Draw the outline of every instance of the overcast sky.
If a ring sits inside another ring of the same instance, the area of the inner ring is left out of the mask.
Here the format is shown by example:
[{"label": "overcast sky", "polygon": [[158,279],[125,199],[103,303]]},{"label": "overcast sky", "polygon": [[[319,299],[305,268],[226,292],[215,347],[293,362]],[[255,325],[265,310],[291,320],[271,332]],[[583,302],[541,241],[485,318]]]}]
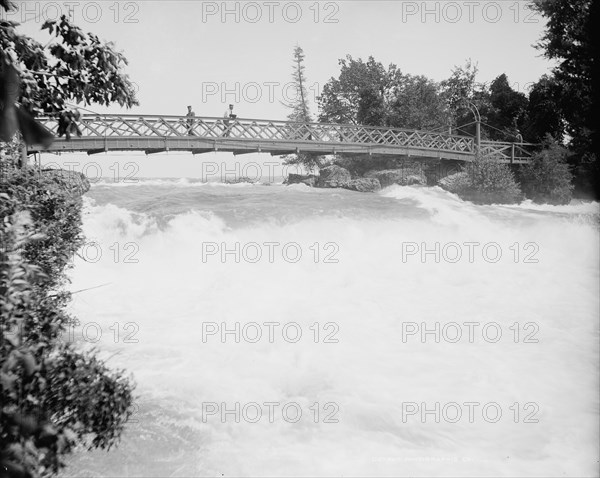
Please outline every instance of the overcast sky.
[{"label": "overcast sky", "polygon": [[[319,1],[202,2],[198,1],[67,1],[18,2],[19,10],[7,17],[23,23],[22,30],[46,43],[48,36],[37,32],[44,21],[70,11],[77,25],[103,39],[113,41],[130,61],[126,71],[136,85],[140,105],[129,112],[137,114],[186,114],[186,105],[192,104],[197,116],[222,116],[227,104],[233,103],[238,117],[284,119],[287,113],[281,102],[294,96],[294,90],[290,87],[293,48],[298,44],[303,48],[312,109],[316,112],[315,98],[328,79],[339,74],[338,60],[348,54],[365,59],[371,55],[386,65],[393,62],[405,73],[422,74],[439,81],[448,77],[454,65],[463,65],[468,57],[479,65],[479,81],[489,82],[502,73],[506,73],[513,87],[523,92],[552,66],[533,46],[540,38],[545,21],[527,8],[527,2],[513,1]],[[92,111],[116,113],[121,108],[90,106]]]}]

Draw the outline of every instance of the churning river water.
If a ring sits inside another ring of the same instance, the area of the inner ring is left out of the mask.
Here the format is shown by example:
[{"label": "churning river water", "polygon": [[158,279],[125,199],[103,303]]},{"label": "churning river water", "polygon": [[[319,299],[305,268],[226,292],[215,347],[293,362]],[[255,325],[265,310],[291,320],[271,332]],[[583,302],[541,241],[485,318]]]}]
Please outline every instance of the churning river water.
[{"label": "churning river water", "polygon": [[126,369],[137,382],[135,411],[116,450],[75,453],[63,476],[592,476],[598,471],[599,256],[598,203],[563,206],[475,206],[437,188],[392,187],[375,194],[284,185],[218,184],[156,178],[132,184],[97,183],[85,197],[84,229],[88,242],[71,269],[72,310],[82,323],[68,334],[83,347],[96,347],[112,367]]}]

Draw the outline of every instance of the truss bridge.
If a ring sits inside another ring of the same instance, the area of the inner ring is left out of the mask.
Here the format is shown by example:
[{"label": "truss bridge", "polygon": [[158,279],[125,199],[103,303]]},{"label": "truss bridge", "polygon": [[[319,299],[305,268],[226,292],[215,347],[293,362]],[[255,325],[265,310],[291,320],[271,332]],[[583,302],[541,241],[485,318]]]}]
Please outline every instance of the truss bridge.
[{"label": "truss bridge", "polygon": [[[507,143],[491,141],[481,141],[479,148],[473,137],[423,131],[358,125],[317,123],[301,123],[273,120],[204,117],[136,115],[82,115],[76,124],[81,136],[74,134],[68,139],[64,137],[57,138],[47,151],[56,153],[69,152],[85,152],[89,154],[114,151],[143,151],[148,154],[170,151],[189,151],[195,154],[211,152],[231,152],[235,155],[262,152],[278,155],[298,153],[392,155],[428,159],[438,159],[472,161],[478,149],[484,155],[508,163],[528,163],[535,145],[523,143]],[[57,136],[58,122],[55,117],[36,118]],[[31,147],[28,152],[38,152],[41,148]]]}]

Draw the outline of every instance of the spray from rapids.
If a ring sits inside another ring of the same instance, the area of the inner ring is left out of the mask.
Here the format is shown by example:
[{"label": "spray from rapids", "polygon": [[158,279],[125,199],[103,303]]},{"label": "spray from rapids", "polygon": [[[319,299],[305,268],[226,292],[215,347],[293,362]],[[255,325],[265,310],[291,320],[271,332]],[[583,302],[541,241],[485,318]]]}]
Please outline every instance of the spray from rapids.
[{"label": "spray from rapids", "polygon": [[[112,365],[132,372],[138,385],[137,409],[118,449],[110,453],[78,453],[65,475],[145,476],[270,475],[496,476],[500,470],[508,475],[591,475],[596,464],[598,404],[598,204],[544,208],[525,203],[519,206],[475,206],[441,190],[394,187],[372,195],[333,190],[317,191],[303,187],[217,186],[185,183],[93,188],[83,225],[88,240],[97,242],[101,255],[92,262],[75,261],[72,290],[107,285],[74,295],[73,311],[84,324],[94,322],[100,331],[97,344]],[[494,423],[483,419],[480,405],[471,423],[465,402],[498,403],[503,416]],[[420,404],[459,404],[464,417],[452,423],[457,407],[437,421],[434,413],[422,417]],[[261,404],[262,419],[252,423],[249,414],[236,422],[235,404]],[[295,402],[304,414],[295,424],[281,417],[282,406]],[[481,333],[484,324],[497,323],[503,335],[495,343]],[[265,403],[279,403],[271,424]],[[480,323],[470,342],[466,323]],[[207,403],[217,403],[220,411],[207,417]],[[279,323],[270,341],[265,323]],[[220,407],[224,402],[233,412],[222,419]],[[284,324],[297,323],[287,336],[281,335]],[[419,412],[409,415],[406,403],[418,404]],[[524,423],[524,416],[535,411],[536,423]],[[224,336],[222,329],[234,330],[238,322],[241,331]],[[524,342],[524,335],[533,333],[538,342]],[[515,423],[514,403],[521,414]],[[458,329],[464,336],[452,343]],[[423,329],[435,331],[422,338]]]}]

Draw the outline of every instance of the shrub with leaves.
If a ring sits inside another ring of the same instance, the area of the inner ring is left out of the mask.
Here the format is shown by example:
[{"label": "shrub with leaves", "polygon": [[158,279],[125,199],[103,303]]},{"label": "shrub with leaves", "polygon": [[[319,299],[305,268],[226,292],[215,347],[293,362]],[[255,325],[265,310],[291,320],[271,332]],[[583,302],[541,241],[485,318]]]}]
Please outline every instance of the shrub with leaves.
[{"label": "shrub with leaves", "polygon": [[52,289],[65,281],[64,271],[71,253],[81,244],[80,215],[81,201],[70,197],[57,186],[51,187],[45,178],[28,171],[4,171],[0,204],[0,213],[3,219],[0,225],[0,390],[0,477],[39,477],[58,472],[64,464],[64,456],[79,444],[93,448],[110,448],[117,440],[132,410],[133,384],[122,372],[110,370],[94,351],[80,351],[63,339],[66,329],[73,320],[64,310],[70,294]]},{"label": "shrub with leaves", "polygon": [[567,204],[572,200],[573,182],[573,176],[567,163],[568,150],[549,137],[544,140],[544,148],[534,155],[533,159],[521,169],[520,179],[526,197],[538,203],[561,204]]},{"label": "shrub with leaves", "polygon": [[3,169],[2,188],[11,195],[12,201],[5,201],[0,204],[0,217],[8,217],[24,207],[28,210],[38,232],[43,235],[37,242],[24,244],[24,259],[40,267],[45,276],[40,285],[47,289],[54,289],[66,280],[64,272],[74,254],[85,243],[81,228],[81,212],[82,201],[78,194],[73,194],[69,176],[65,178],[65,182],[61,185],[54,176],[38,173],[32,169],[20,170],[6,165]]},{"label": "shrub with leaves", "polygon": [[440,186],[456,194],[463,199],[479,204],[493,204],[497,203],[511,204],[519,202],[522,198],[522,193],[513,173],[508,166],[493,159],[478,156],[474,161],[465,166],[462,172],[441,181]]}]

